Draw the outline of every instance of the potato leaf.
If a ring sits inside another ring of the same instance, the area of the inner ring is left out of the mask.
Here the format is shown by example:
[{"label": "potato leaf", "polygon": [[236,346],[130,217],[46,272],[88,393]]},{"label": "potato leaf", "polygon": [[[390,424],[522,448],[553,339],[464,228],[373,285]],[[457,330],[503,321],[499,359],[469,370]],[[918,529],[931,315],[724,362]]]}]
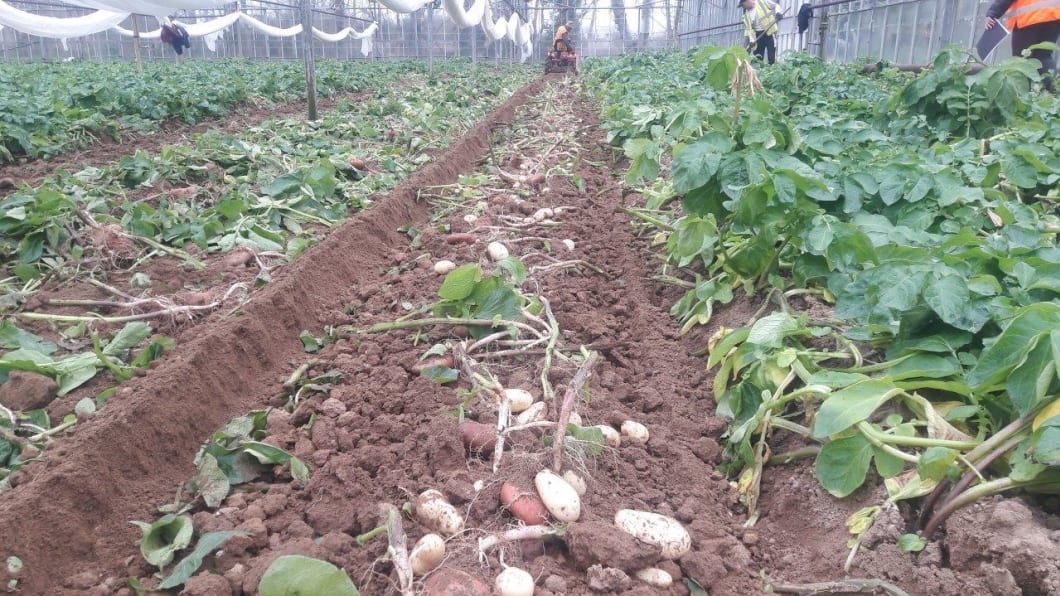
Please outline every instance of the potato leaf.
[{"label": "potato leaf", "polygon": [[907,533],[900,536],[897,542],[897,545],[900,550],[904,552],[920,552],[925,548],[927,543],[924,538],[916,534]]},{"label": "potato leaf", "polygon": [[157,567],[162,568],[169,564],[173,559],[175,552],[184,549],[190,544],[193,532],[193,525],[191,517],[187,515],[180,515],[168,514],[150,524],[136,521],[130,522],[142,529],[141,552],[147,562]]},{"label": "potato leaf", "polygon": [[299,555],[280,556],[271,564],[262,577],[259,586],[260,596],[291,596],[297,594],[326,594],[330,596],[359,596],[359,591],[344,571],[328,562]]},{"label": "potato leaf", "polygon": [[847,497],[864,483],[873,455],[873,447],[863,435],[856,434],[848,437],[831,441],[823,445],[815,461],[815,469],[819,482],[830,493],[839,498]]},{"label": "potato leaf", "polygon": [[865,420],[882,405],[901,392],[892,383],[883,380],[869,379],[849,386],[830,395],[823,403],[814,421],[813,430],[813,438],[824,438],[843,431],[857,423]]},{"label": "potato leaf", "polygon": [[204,454],[198,465],[198,471],[193,481],[198,493],[202,497],[207,507],[214,508],[218,507],[228,495],[231,487],[228,477],[220,467],[216,458],[209,454]]},{"label": "potato leaf", "polygon": [[482,279],[482,268],[476,263],[469,263],[456,268],[447,275],[440,288],[438,294],[444,300],[462,300],[470,296],[475,289],[476,284]]},{"label": "potato leaf", "polygon": [[196,548],[179,562],[174,568],[172,573],[159,584],[158,589],[172,589],[184,583],[201,567],[203,559],[229,539],[236,536],[249,536],[247,532],[236,530],[210,532],[201,536]]},{"label": "potato leaf", "polygon": [[151,334],[152,330],[151,326],[141,321],[134,321],[126,324],[103,349],[103,353],[107,356],[112,357],[121,357],[128,350],[139,344]]},{"label": "potato leaf", "polygon": [[1041,302],[1020,309],[994,343],[984,351],[975,367],[967,374],[966,378],[969,384],[980,390],[995,386],[1003,382],[1013,369],[1024,362],[1029,352],[1033,350],[1043,335],[1060,326],[1060,304]]},{"label": "potato leaf", "polygon": [[286,451],[268,444],[252,441],[247,441],[240,444],[246,452],[258,459],[261,463],[266,464],[270,463],[280,465],[290,462],[291,466],[291,474],[294,479],[304,483],[308,482],[309,476],[308,469],[303,462]]}]

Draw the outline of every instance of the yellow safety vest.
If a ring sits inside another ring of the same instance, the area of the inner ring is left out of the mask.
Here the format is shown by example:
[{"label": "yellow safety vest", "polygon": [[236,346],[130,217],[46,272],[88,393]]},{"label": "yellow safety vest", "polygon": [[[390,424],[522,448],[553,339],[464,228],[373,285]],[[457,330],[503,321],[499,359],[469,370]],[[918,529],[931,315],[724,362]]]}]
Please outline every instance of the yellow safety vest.
[{"label": "yellow safety vest", "polygon": [[776,22],[774,14],[777,11],[775,5],[767,0],[756,0],[753,10],[755,14],[753,19],[751,11],[745,11],[743,19],[745,26],[745,33],[748,40],[753,42],[757,38],[758,34],[753,27],[754,20],[759,20],[772,19],[772,25],[767,28],[765,32],[768,35],[774,35],[779,32],[779,28]]}]

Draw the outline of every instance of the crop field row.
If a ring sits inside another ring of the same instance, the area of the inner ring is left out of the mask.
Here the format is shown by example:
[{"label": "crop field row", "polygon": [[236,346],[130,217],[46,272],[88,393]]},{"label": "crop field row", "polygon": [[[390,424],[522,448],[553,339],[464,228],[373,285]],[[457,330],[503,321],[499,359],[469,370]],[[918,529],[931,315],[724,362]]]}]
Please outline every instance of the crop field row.
[{"label": "crop field row", "polygon": [[[298,62],[260,62],[235,60],[218,62],[146,63],[140,71],[125,63],[82,62],[53,64],[0,64],[0,166],[7,162],[53,156],[104,138],[116,139],[133,134],[149,134],[166,122],[194,124],[223,116],[238,105],[251,104],[255,110],[268,111],[272,105],[305,97],[305,68]],[[317,92],[324,98],[340,92],[360,91],[387,86],[406,75],[425,75],[426,66],[417,62],[349,62],[325,60],[316,65]]]},{"label": "crop field row", "polygon": [[[15,371],[17,381],[42,375],[53,382],[26,387],[16,382],[4,409],[9,422],[33,424],[37,444],[74,423],[77,414],[90,414],[114,394],[102,380],[77,392],[101,372],[119,382],[141,373],[174,342],[160,333],[176,334],[195,318],[222,309],[231,315],[254,289],[270,282],[272,269],[297,257],[346,217],[371,203],[372,197],[391,188],[452,141],[454,131],[469,129],[483,109],[509,92],[525,75],[471,71],[442,82],[399,70],[407,85],[384,85],[369,97],[339,103],[316,123],[272,119],[239,134],[206,132],[185,145],[165,147],[156,155],[138,151],[106,166],[73,172],[60,170],[35,187],[23,186],[0,201],[0,255],[9,276],[0,283],[4,313],[2,375]],[[0,488],[26,461],[13,441],[1,439]],[[479,88],[473,92],[466,82],[473,76]],[[51,395],[64,399],[49,405]]]},{"label": "crop field row", "polygon": [[431,76],[415,65],[358,66],[363,86],[337,65],[334,88],[361,91],[339,99],[316,123],[277,118],[52,174],[0,198],[0,256],[8,273],[0,288],[0,524],[17,542],[0,541],[0,581],[31,594],[186,594],[601,594],[1045,594],[1060,591],[1055,509],[1060,491],[1060,193],[1060,100],[1041,92],[1035,67],[1016,58],[966,74],[967,55],[949,48],[921,74],[823,63],[799,54],[769,68],[750,61],[743,48],[704,48],[588,61],[581,79],[445,63]]}]

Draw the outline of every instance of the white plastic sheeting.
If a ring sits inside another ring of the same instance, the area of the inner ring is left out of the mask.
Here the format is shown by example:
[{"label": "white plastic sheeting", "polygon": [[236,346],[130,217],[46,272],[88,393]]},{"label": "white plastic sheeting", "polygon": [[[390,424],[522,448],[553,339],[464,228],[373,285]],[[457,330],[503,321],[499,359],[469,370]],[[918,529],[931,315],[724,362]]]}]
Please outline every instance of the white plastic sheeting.
[{"label": "white plastic sheeting", "polygon": [[144,2],[125,0],[64,0],[66,3],[85,7],[114,12],[144,14],[155,16],[161,19],[180,10],[190,10],[206,8],[217,8],[231,3],[231,1],[217,0],[151,0]]},{"label": "white plastic sheeting", "polygon": [[504,17],[500,17],[497,21],[493,21],[492,16],[492,10],[489,2],[485,2],[483,18],[481,24],[483,30],[488,39],[492,42],[500,41],[507,36],[508,28],[508,22]]},{"label": "white plastic sheeting", "polygon": [[464,28],[476,26],[481,22],[487,0],[474,0],[470,9],[464,10],[464,0],[443,0],[443,5],[446,12],[460,28]]},{"label": "white plastic sheeting", "polygon": [[[237,22],[241,22],[267,35],[278,37],[290,37],[300,34],[303,29],[301,24],[288,28],[274,27],[241,12],[235,12],[215,19],[194,23],[174,22],[185,28],[190,37],[200,38],[210,51],[216,51],[216,41],[222,37],[225,31]],[[366,56],[370,54],[373,47],[371,39],[379,27],[373,23],[360,33],[350,26],[335,33],[327,33],[316,28],[312,29],[314,37],[329,42],[338,42],[350,37],[361,40],[361,53]],[[131,37],[137,36],[135,32],[115,24],[100,30],[111,29],[124,36]],[[139,33],[141,39],[159,39],[161,35],[161,28]],[[0,1],[0,19],[4,18],[2,8],[7,5]],[[23,31],[34,35],[49,36],[29,31]],[[120,15],[119,23],[128,15]],[[72,34],[65,37],[77,37]],[[65,21],[71,19],[55,19]],[[101,14],[101,11],[93,14]]]},{"label": "white plastic sheeting", "polygon": [[432,0],[378,0],[380,4],[391,10],[400,14],[406,14],[417,11],[425,6],[425,5]]},{"label": "white plastic sheeting", "polygon": [[[237,12],[211,20],[195,23],[186,23],[178,20],[173,22],[184,27],[190,37],[202,37],[219,32],[233,25],[236,21],[240,20],[241,14]],[[139,33],[139,37],[145,39],[159,39],[161,34],[161,28],[155,30]],[[113,29],[123,36],[132,37],[136,35],[133,31],[116,26]]]},{"label": "white plastic sheeting", "polygon": [[127,18],[128,13],[120,13],[105,11],[98,11],[91,14],[79,17],[62,18],[42,16],[20,10],[0,0],[0,25],[9,27],[17,31],[48,38],[64,40],[70,38],[89,35],[107,30],[115,26]]},{"label": "white plastic sheeting", "polygon": [[491,7],[487,1],[481,23],[484,33],[491,42],[496,42],[506,39],[513,41],[521,50],[521,61],[525,62],[530,56],[532,52],[532,30],[529,24],[523,23],[517,12],[508,19],[501,17],[493,22]]}]

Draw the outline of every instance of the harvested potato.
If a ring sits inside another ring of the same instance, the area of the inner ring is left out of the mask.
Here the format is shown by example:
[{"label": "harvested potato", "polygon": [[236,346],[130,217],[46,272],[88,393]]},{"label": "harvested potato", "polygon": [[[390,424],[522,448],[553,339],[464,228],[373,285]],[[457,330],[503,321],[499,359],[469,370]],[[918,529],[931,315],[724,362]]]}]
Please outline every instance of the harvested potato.
[{"label": "harvested potato", "polygon": [[691,549],[691,539],[686,529],[677,521],[672,518],[655,513],[628,509],[624,509],[617,512],[614,520],[615,526],[642,541],[660,547],[665,558],[672,559],[679,558]]},{"label": "harvested potato", "polygon": [[426,573],[432,570],[438,566],[444,558],[445,554],[445,541],[440,535],[432,533],[424,536],[416,543],[409,556],[411,567],[414,575],[418,576]]},{"label": "harvested potato", "polygon": [[534,493],[520,490],[517,486],[511,483],[506,482],[501,485],[500,498],[503,505],[509,509],[515,517],[528,525],[540,525],[546,523],[548,514],[547,510],[540,498]]},{"label": "harvested potato", "polygon": [[419,495],[413,502],[413,511],[417,519],[426,526],[446,536],[452,536],[462,531],[464,524],[464,519],[457,509],[451,505],[442,493],[434,489],[428,489]]},{"label": "harvested potato", "polygon": [[548,470],[543,470],[535,476],[535,486],[540,497],[546,508],[556,519],[562,522],[575,522],[580,516],[581,510],[580,497],[577,491],[563,478]]}]

